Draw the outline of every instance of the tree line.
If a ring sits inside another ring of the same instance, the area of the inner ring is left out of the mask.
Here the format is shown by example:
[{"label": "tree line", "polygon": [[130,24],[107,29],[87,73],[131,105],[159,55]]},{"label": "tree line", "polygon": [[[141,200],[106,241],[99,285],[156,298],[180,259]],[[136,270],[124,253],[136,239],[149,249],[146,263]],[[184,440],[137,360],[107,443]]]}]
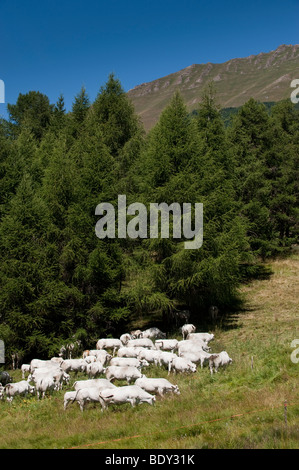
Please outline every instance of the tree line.
[{"label": "tree line", "polygon": [[[33,91],[19,95],[16,104],[8,104],[9,120],[0,120],[0,338],[4,340],[7,352],[17,351],[25,357],[56,355],[64,341],[79,340],[88,346],[100,337],[124,332],[133,319],[159,319],[170,327],[173,311],[189,309],[195,322],[204,319],[210,305],[217,305],[223,313],[232,309],[239,299],[239,284],[258,274],[261,262],[287,251],[298,241],[299,114],[290,100],[277,103],[268,110],[263,104],[251,99],[242,106],[227,125],[221,113],[213,86],[209,85],[204,92],[196,113],[189,113],[179,92],[175,93],[170,103],[161,114],[158,122],[147,134],[119,80],[112,73],[92,103],[83,87],[75,97],[70,112],[66,112],[62,94],[54,105],[43,93]],[[171,238],[100,239],[95,236],[95,207],[102,202],[109,202],[116,206],[119,194],[126,194],[128,204],[139,201],[148,207],[151,202],[203,203],[204,213],[203,246],[196,250],[184,250],[184,240]]]}]

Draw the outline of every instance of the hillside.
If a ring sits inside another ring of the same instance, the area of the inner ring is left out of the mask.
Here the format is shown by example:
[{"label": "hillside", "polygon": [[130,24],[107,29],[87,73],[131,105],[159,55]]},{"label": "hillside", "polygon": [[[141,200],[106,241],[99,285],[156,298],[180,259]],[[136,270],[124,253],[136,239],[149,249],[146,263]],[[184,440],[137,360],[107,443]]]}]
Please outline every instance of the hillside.
[{"label": "hillside", "polygon": [[[146,374],[150,377],[160,375],[179,385],[181,394],[157,399],[154,408],[144,403],[132,409],[130,405],[114,406],[102,414],[99,405],[89,404],[83,414],[76,403],[63,412],[63,395],[66,390],[71,390],[74,381],[86,378],[82,373],[77,377],[72,374],[70,385],[39,402],[35,396],[24,398],[16,397],[12,405],[0,400],[1,421],[0,426],[0,448],[54,448],[145,449],[199,449],[203,448],[262,449],[283,449],[298,448],[298,396],[297,389],[299,364],[291,361],[291,342],[299,336],[297,316],[298,268],[299,256],[295,254],[289,258],[278,259],[270,264],[272,274],[268,279],[254,281],[242,287],[245,302],[242,310],[227,316],[223,322],[221,330],[217,325],[211,328],[216,337],[211,345],[213,353],[226,349],[233,359],[233,365],[211,376],[207,367],[192,375],[176,374],[167,375],[167,371],[151,365]],[[10,371],[16,381],[21,379],[21,370]],[[284,404],[287,400],[287,427],[285,421]],[[178,331],[177,338],[181,338]]]},{"label": "hillside", "polygon": [[130,90],[128,94],[134,105],[137,113],[140,117],[146,129],[150,128],[158,119],[161,112],[169,102],[175,91],[179,89],[190,111],[196,108],[200,102],[202,90],[210,81],[214,81],[217,91],[218,102],[223,108],[236,107],[240,106],[252,97],[262,102],[276,102],[289,97],[291,92],[290,84],[292,80],[299,77],[299,45],[281,45],[276,50],[266,53],[262,52],[257,55],[251,55],[245,58],[235,58],[220,64],[214,64],[209,62],[205,64],[193,64],[179,71],[153,81],[141,84]]}]

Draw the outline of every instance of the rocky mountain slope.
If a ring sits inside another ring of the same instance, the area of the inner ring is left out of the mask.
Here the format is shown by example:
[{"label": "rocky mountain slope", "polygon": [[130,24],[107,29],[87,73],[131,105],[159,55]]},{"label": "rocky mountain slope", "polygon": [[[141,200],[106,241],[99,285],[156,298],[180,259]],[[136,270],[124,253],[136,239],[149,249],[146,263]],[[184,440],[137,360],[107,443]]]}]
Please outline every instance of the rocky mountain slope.
[{"label": "rocky mountain slope", "polygon": [[136,111],[140,116],[146,129],[150,129],[158,119],[161,112],[166,106],[176,90],[180,90],[190,112],[198,107],[204,87],[211,81],[215,83],[219,105],[224,108],[229,107],[237,107],[243,104],[251,97],[263,102],[278,101],[289,97],[292,90],[290,84],[293,79],[299,79],[299,45],[281,45],[276,50],[266,53],[261,53],[244,58],[236,58],[220,64],[207,63],[203,64],[193,64],[177,72],[150,82],[141,84],[128,92],[129,96],[134,104]]}]

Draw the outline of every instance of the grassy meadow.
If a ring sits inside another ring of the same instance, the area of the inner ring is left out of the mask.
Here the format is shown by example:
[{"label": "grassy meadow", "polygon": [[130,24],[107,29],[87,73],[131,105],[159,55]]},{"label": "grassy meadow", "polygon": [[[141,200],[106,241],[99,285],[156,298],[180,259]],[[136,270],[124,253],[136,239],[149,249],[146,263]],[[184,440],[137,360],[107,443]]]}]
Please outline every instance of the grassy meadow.
[{"label": "grassy meadow", "polygon": [[[299,364],[291,362],[291,341],[299,337],[298,312],[299,272],[299,254],[295,253],[291,256],[268,263],[273,273],[266,279],[255,280],[242,286],[243,309],[224,319],[221,324],[210,328],[215,334],[215,339],[210,344],[213,352],[227,351],[233,362],[231,366],[211,376],[207,367],[191,375],[167,375],[167,371],[153,366],[144,372],[150,377],[164,377],[179,385],[181,395],[158,397],[155,405],[142,404],[132,409],[130,405],[112,406],[102,414],[99,405],[89,405],[82,414],[77,404],[70,405],[67,410],[63,411],[63,396],[66,390],[71,390],[75,376],[68,386],[43,400],[38,401],[35,395],[25,398],[16,397],[12,404],[0,401],[0,449],[50,449],[75,448],[108,449],[230,449],[299,449],[299,397],[298,390]],[[21,379],[21,370],[9,371],[16,381]],[[283,407],[287,401],[287,415]],[[182,339],[178,331],[177,338]]]}]

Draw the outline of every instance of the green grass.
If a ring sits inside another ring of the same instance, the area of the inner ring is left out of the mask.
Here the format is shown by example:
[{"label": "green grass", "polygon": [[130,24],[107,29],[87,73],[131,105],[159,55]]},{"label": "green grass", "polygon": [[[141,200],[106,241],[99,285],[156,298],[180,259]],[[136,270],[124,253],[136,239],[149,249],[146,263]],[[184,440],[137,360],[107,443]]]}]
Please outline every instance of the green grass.
[{"label": "green grass", "polygon": [[[299,336],[298,324],[299,258],[297,254],[287,259],[276,260],[271,263],[273,274],[270,278],[251,282],[241,289],[246,305],[240,312],[233,314],[222,322],[223,328],[214,327],[215,339],[211,344],[212,351],[218,352],[225,349],[234,360],[231,366],[211,376],[207,368],[200,369],[193,375],[167,375],[167,371],[154,366],[146,371],[146,376],[162,376],[179,385],[181,395],[158,398],[154,407],[142,404],[132,409],[130,405],[112,406],[103,414],[98,405],[89,405],[82,414],[75,403],[63,412],[63,396],[66,390],[70,390],[75,377],[69,386],[39,402],[35,395],[25,398],[17,397],[12,404],[0,402],[0,449],[85,448],[112,449],[192,449],[203,448],[218,449],[223,448],[294,449],[299,447],[299,403],[298,388],[299,366],[291,361],[291,341]],[[15,381],[21,380],[21,371],[11,371]],[[287,399],[287,426],[284,417],[284,403]],[[84,378],[83,374],[76,379]]]}]

